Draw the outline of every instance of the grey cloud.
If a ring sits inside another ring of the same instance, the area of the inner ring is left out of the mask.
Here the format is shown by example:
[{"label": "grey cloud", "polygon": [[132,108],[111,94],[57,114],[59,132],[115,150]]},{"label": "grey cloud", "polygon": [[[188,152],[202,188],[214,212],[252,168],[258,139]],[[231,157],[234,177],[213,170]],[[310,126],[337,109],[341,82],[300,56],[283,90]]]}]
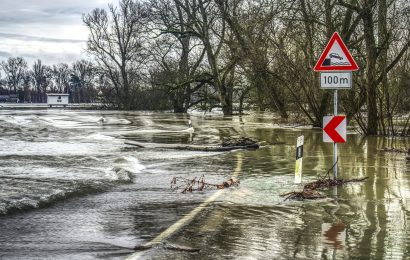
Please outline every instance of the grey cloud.
[{"label": "grey cloud", "polygon": [[56,15],[82,15],[84,12],[84,10],[80,8],[76,7],[71,7],[73,8],[59,8],[43,9],[44,14],[45,13],[48,13]]},{"label": "grey cloud", "polygon": [[25,41],[33,41],[52,42],[63,42],[76,43],[80,43],[85,42],[84,40],[68,39],[60,39],[56,38],[40,37],[27,35],[17,34],[4,33],[0,33],[0,38],[20,40]]},{"label": "grey cloud", "polygon": [[5,58],[7,58],[13,56],[12,54],[8,52],[0,51],[0,57]]},{"label": "grey cloud", "polygon": [[[39,58],[48,63],[71,62],[80,58],[84,58],[85,54],[83,50],[87,37],[85,28],[83,28],[82,15],[88,13],[95,8],[106,8],[109,3],[113,2],[117,4],[119,0],[10,0],[1,0],[0,13],[0,46],[2,47],[0,53],[0,59],[5,59],[11,56],[22,56],[27,59],[29,63],[34,61]],[[61,52],[58,51],[58,46],[61,46]],[[51,45],[53,50],[47,48]],[[78,33],[74,30],[79,29]]]},{"label": "grey cloud", "polygon": [[52,24],[56,22],[60,24],[63,23],[68,23],[75,22],[75,20],[81,21],[81,14],[90,12],[93,9],[99,7],[106,7],[110,1],[96,0],[87,1],[73,0],[41,0],[43,1],[35,0],[2,0],[2,5],[0,9],[0,25],[5,26],[10,23],[18,24],[35,23],[48,23]]},{"label": "grey cloud", "polygon": [[58,53],[49,54],[51,53],[42,52],[34,53],[20,52],[12,54],[7,52],[0,52],[0,61],[6,60],[7,58],[12,57],[22,57],[28,62],[29,66],[32,66],[39,58],[44,64],[49,65],[61,63],[71,63],[77,60],[84,59],[89,59],[86,54],[82,53],[68,53],[64,52]]},{"label": "grey cloud", "polygon": [[81,12],[75,12],[77,13],[69,12],[64,12],[60,10],[54,9],[56,10],[42,10],[32,11],[20,10],[16,10],[11,13],[1,13],[0,18],[0,23],[2,26],[6,26],[9,24],[28,24],[33,23],[56,24],[62,24],[66,23],[66,24],[78,21],[81,22]]}]

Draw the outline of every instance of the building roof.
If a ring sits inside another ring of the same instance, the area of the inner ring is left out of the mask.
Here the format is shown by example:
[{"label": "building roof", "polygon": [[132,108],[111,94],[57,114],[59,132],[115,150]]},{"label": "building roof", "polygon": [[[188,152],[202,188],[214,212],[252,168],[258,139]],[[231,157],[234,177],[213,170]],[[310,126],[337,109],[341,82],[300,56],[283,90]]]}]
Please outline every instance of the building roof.
[{"label": "building roof", "polygon": [[69,94],[61,93],[45,93],[49,96],[69,96]]}]

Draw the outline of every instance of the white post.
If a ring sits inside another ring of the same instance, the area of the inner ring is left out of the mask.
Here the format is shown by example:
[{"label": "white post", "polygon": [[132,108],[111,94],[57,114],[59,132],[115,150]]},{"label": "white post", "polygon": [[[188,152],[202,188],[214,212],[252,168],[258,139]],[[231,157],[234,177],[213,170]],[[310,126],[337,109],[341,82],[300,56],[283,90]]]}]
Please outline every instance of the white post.
[{"label": "white post", "polygon": [[304,136],[302,135],[297,138],[296,153],[295,173],[295,183],[301,183],[302,181],[302,166],[303,152]]},{"label": "white post", "polygon": [[[333,153],[333,163],[334,167],[333,169],[334,179],[337,179],[338,171],[338,165],[337,160],[338,156],[337,149],[337,144],[338,143],[334,142]],[[334,115],[335,117],[338,113],[338,92],[337,88],[334,92]]]}]

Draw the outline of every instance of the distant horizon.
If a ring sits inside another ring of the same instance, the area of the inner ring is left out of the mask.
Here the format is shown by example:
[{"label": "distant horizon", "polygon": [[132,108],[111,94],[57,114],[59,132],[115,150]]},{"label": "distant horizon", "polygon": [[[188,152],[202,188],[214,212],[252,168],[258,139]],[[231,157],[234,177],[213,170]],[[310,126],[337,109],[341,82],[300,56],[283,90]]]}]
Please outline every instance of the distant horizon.
[{"label": "distant horizon", "polygon": [[19,1],[1,0],[2,8],[0,11],[0,60],[6,60],[10,57],[23,57],[31,68],[33,63],[39,59],[46,65],[65,63],[71,64],[77,60],[83,59],[90,60],[86,53],[86,43],[88,36],[88,31],[82,20],[82,15],[88,13],[95,8],[106,8],[108,4],[117,1],[109,0],[93,0],[85,2],[80,0],[64,0],[60,1],[44,0],[25,0]]}]

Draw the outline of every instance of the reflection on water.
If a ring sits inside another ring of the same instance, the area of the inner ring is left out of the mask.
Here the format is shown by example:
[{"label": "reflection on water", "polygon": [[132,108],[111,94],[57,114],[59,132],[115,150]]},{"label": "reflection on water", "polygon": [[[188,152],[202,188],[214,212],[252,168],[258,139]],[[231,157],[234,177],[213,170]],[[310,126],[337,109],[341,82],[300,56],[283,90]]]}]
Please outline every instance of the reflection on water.
[{"label": "reflection on water", "polygon": [[[227,190],[191,222],[164,242],[172,245],[202,249],[198,252],[180,251],[161,246],[142,252],[143,259],[347,259],[406,259],[410,254],[410,229],[408,224],[410,200],[410,165],[401,154],[386,153],[381,151],[384,147],[406,148],[410,146],[408,139],[364,138],[352,133],[348,135],[348,142],[339,146],[339,175],[343,178],[370,177],[366,182],[346,185],[326,192],[328,198],[316,201],[284,201],[280,194],[299,189],[303,186],[294,184],[294,159],[296,138],[303,134],[305,139],[302,183],[314,180],[326,173],[332,164],[332,145],[323,143],[320,129],[280,128],[268,114],[224,118],[216,115],[178,115],[165,113],[58,111],[0,111],[1,199],[3,210],[14,205],[17,213],[0,216],[0,258],[55,258],[72,259],[95,258],[120,259],[133,252],[132,246],[147,243],[214,193],[174,194],[168,189],[172,176],[199,176],[204,174],[209,182],[218,182],[230,176],[241,162],[242,168],[237,177],[242,181],[238,188]],[[226,153],[211,153],[167,150],[141,149],[123,144],[125,139],[164,143],[218,144],[225,136],[249,136],[272,144],[255,151],[237,151]],[[190,118],[195,132],[185,131]],[[20,211],[31,208],[35,210]]]},{"label": "reflection on water", "polygon": [[[332,165],[332,146],[321,142],[321,132],[313,130],[261,129],[247,128],[246,134],[267,141],[285,141],[286,145],[277,145],[266,147],[256,151],[243,151],[244,158],[242,171],[240,175],[241,186],[235,190],[227,191],[224,198],[207,211],[206,215],[197,219],[182,231],[172,238],[168,239],[168,243],[203,249],[194,254],[197,259],[213,259],[223,257],[245,259],[287,259],[291,258],[320,259],[370,258],[379,259],[405,259],[409,254],[410,245],[407,221],[409,215],[408,206],[410,201],[409,168],[402,155],[385,153],[379,150],[392,145],[391,140],[380,138],[365,138],[351,134],[347,144],[339,145],[340,152],[340,176],[344,178],[356,178],[370,176],[366,183],[350,184],[326,192],[330,198],[312,202],[284,202],[279,194],[298,189],[302,186],[293,184],[294,144],[297,136],[304,134],[306,138],[304,161],[304,182],[315,180],[319,176],[323,176]],[[165,248],[157,248],[144,253],[145,258],[167,259],[168,257],[191,258],[193,253],[171,251]],[[408,140],[403,139],[394,141],[395,146],[406,147]]]},{"label": "reflection on water", "polygon": [[346,240],[346,227],[343,223],[339,222],[335,223],[322,223],[322,233],[323,243],[333,249],[344,249]]}]

